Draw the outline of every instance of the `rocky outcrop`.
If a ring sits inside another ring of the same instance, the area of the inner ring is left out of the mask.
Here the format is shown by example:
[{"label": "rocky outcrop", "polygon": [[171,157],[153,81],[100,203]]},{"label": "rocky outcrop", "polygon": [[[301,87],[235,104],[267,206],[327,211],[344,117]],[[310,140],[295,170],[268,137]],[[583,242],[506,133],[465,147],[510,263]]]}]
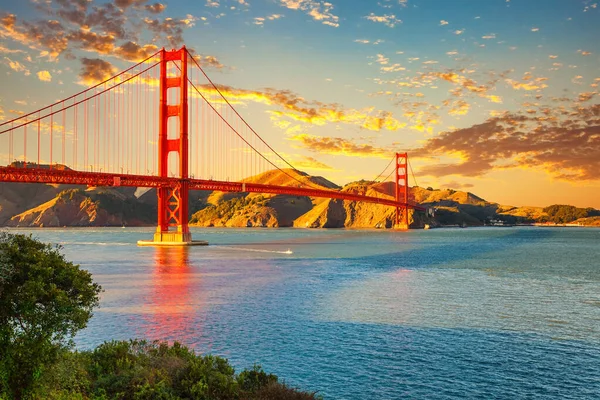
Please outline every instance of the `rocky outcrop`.
[{"label": "rocky outcrop", "polygon": [[39,206],[12,217],[6,225],[17,227],[51,227],[74,226],[95,226],[116,225],[120,222],[114,215],[110,215],[106,210],[100,209],[96,203],[79,191],[66,192],[47,202]]},{"label": "rocky outcrop", "polygon": [[4,225],[14,227],[52,227],[75,226],[98,226],[147,225],[152,223],[153,214],[148,213],[147,218],[143,214],[143,207],[132,205],[130,200],[125,194],[112,190],[102,191],[75,189],[70,189],[61,192],[54,198],[38,206],[18,214],[9,219]]}]

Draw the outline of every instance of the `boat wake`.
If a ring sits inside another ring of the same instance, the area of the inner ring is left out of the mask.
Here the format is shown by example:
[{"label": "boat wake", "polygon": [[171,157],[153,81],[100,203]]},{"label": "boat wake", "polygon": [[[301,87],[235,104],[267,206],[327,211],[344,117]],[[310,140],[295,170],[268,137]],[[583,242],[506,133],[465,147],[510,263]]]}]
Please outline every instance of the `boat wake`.
[{"label": "boat wake", "polygon": [[87,245],[108,246],[129,246],[135,243],[121,242],[89,242],[68,241],[64,241],[62,242],[58,242],[55,244],[64,245]]},{"label": "boat wake", "polygon": [[239,247],[228,246],[224,246],[212,245],[211,247],[215,248],[219,248],[235,250],[242,251],[256,252],[265,253],[286,254],[293,254],[292,250],[288,249],[284,251],[273,250],[255,249]]}]

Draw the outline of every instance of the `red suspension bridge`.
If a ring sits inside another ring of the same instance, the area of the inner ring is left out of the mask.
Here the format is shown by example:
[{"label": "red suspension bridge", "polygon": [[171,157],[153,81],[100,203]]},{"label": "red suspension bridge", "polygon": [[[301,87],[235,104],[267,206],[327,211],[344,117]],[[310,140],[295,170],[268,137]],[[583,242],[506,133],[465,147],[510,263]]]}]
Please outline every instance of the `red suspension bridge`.
[{"label": "red suspension bridge", "polygon": [[[3,151],[0,156],[6,160],[0,168],[0,181],[98,186],[156,187],[158,196],[158,226],[152,244],[193,244],[188,225],[188,194],[190,190],[216,190],[226,192],[249,192],[331,198],[374,203],[396,207],[395,226],[408,227],[408,209],[425,210],[408,201],[408,158],[406,153],[396,153],[391,174],[395,176],[395,199],[387,199],[324,188],[289,172],[294,167],[267,143],[246,121],[226,97],[226,89],[213,83],[186,47],[168,52],[163,49],[141,62],[102,82],[48,106],[0,124],[0,136]],[[263,184],[243,180],[275,168],[290,178],[291,185],[285,186]]]}]

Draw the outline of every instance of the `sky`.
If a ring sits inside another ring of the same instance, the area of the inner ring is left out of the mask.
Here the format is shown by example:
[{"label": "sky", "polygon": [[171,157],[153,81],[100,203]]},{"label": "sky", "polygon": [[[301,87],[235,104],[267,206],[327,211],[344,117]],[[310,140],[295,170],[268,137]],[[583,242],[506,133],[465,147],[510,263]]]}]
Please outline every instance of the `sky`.
[{"label": "sky", "polygon": [[229,88],[226,96],[235,101],[240,112],[273,147],[299,169],[340,184],[377,177],[395,152],[407,152],[414,174],[410,185],[470,191],[489,201],[518,206],[545,206],[556,203],[600,208],[600,2],[583,0],[378,0],[209,0],[156,2],[140,0],[37,0],[0,3],[0,120],[7,120],[54,102],[134,64],[164,46],[168,49],[184,46],[193,51],[213,81]]}]

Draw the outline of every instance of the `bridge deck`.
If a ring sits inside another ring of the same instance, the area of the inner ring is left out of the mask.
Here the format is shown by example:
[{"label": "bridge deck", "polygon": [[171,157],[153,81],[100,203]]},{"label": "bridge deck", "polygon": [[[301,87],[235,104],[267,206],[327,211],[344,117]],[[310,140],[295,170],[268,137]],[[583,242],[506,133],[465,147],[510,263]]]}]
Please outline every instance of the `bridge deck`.
[{"label": "bridge deck", "polygon": [[123,186],[132,187],[148,187],[152,188],[165,187],[173,187],[184,181],[188,182],[190,190],[214,190],[226,192],[246,192],[290,195],[329,198],[353,201],[360,201],[396,207],[404,207],[422,211],[426,211],[422,206],[407,203],[397,202],[395,200],[324,189],[303,188],[252,183],[219,181],[198,179],[186,179],[150,176],[78,171],[68,170],[29,168],[0,167],[0,182],[67,184],[113,187]]}]

